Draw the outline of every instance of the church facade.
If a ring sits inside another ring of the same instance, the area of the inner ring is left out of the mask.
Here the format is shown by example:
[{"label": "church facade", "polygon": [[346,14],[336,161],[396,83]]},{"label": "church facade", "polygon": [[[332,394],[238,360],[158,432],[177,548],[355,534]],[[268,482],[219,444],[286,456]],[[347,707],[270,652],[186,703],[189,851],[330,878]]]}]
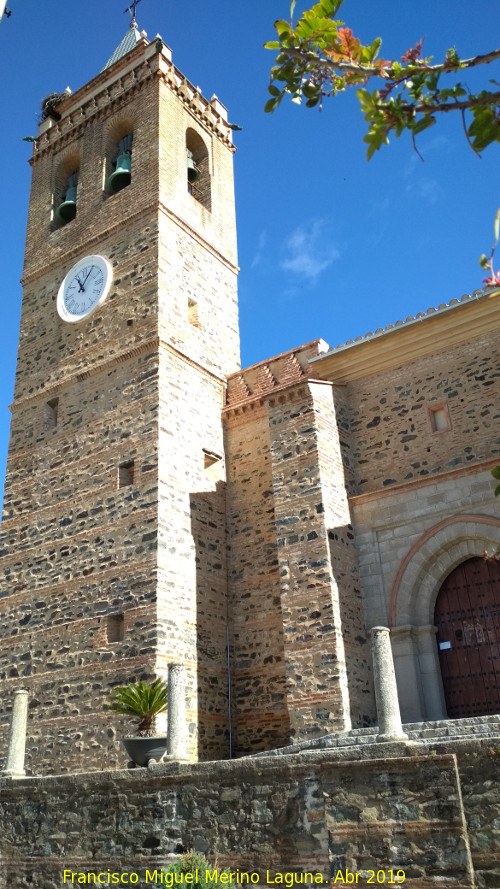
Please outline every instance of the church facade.
[{"label": "church facade", "polygon": [[102,72],[73,95],[63,96],[42,122],[33,154],[20,338],[0,540],[0,741],[4,748],[14,690],[29,690],[27,767],[37,775],[124,765],[119,739],[127,726],[104,709],[110,689],[136,679],[166,676],[170,662],[185,665],[189,756],[207,761],[252,753],[377,723],[369,640],[372,626],[390,626],[403,722],[416,722],[500,712],[500,563],[482,556],[500,543],[500,523],[490,471],[500,460],[499,334],[500,291],[473,294],[332,350],[320,339],[241,371],[237,307],[237,264],[231,130],[224,107],[215,96],[207,101],[173,65],[170,51],[159,38],[149,43],[135,28]]}]

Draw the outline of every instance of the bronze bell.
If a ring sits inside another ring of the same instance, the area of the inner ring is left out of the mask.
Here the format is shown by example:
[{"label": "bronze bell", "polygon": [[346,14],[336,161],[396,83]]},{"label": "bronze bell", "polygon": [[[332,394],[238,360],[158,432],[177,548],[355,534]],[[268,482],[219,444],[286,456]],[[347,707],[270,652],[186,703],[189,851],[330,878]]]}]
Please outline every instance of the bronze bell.
[{"label": "bronze bell", "polygon": [[110,193],[114,194],[130,184],[131,180],[131,155],[129,151],[125,151],[116,157],[116,167],[113,173],[109,176],[108,183],[108,189]]},{"label": "bronze bell", "polygon": [[188,181],[191,183],[195,182],[199,177],[199,171],[194,160],[192,152],[187,148],[187,169]]},{"label": "bronze bell", "polygon": [[56,210],[56,217],[63,225],[74,219],[76,215],[76,205],[77,185],[68,187],[61,203]]}]

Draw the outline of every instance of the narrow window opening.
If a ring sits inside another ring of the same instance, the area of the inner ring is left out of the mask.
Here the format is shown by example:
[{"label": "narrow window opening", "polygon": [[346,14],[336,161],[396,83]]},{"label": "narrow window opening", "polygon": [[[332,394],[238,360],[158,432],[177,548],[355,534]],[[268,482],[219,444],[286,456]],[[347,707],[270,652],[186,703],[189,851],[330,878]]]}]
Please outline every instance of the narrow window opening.
[{"label": "narrow window opening", "polygon": [[129,461],[119,465],[118,470],[118,488],[128,487],[132,485],[134,480],[134,461]]},{"label": "narrow window opening", "polygon": [[198,303],[192,299],[188,299],[188,322],[195,327],[200,328],[199,314],[198,309]]},{"label": "narrow window opening", "polygon": [[56,397],[47,402],[44,406],[44,409],[42,423],[42,432],[48,432],[56,428],[58,420],[59,399]]},{"label": "narrow window opening", "polygon": [[106,627],[107,643],[114,643],[123,641],[125,628],[124,623],[124,616],[123,612],[118,614],[113,614],[107,616]]}]

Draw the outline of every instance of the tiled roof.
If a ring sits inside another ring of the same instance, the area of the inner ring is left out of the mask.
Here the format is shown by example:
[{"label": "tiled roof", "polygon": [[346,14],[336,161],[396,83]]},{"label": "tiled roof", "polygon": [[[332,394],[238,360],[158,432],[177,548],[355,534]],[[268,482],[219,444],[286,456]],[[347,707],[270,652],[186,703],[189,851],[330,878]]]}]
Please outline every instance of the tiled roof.
[{"label": "tiled roof", "polygon": [[431,315],[440,314],[450,310],[461,303],[471,300],[480,298],[486,295],[485,292],[477,290],[471,295],[465,294],[459,299],[453,299],[448,303],[442,303],[435,307],[428,308],[426,312],[420,312],[413,316],[407,317],[405,321],[399,319],[394,323],[389,323],[383,328],[378,328],[373,332],[369,332],[362,336],[357,336],[354,340],[350,339],[330,349],[325,353],[311,358],[310,362],[321,360],[327,355],[346,349],[361,342],[365,342],[376,338],[399,328],[409,326],[424,319]]},{"label": "tiled roof", "polygon": [[123,57],[135,47],[140,39],[141,36],[136,24],[132,23],[127,32],[118,46],[108,60],[102,70],[106,70],[119,59]]}]

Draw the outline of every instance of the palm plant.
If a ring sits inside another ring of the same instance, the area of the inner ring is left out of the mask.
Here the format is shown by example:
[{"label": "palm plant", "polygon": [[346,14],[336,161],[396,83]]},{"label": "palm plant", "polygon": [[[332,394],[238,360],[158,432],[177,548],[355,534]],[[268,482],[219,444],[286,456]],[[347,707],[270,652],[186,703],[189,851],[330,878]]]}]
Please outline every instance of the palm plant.
[{"label": "palm plant", "polygon": [[116,687],[111,693],[111,703],[104,708],[123,714],[137,718],[139,736],[148,737],[154,736],[156,716],[167,710],[168,690],[167,682],[159,678],[148,685],[145,681],[133,682],[125,686]]}]

